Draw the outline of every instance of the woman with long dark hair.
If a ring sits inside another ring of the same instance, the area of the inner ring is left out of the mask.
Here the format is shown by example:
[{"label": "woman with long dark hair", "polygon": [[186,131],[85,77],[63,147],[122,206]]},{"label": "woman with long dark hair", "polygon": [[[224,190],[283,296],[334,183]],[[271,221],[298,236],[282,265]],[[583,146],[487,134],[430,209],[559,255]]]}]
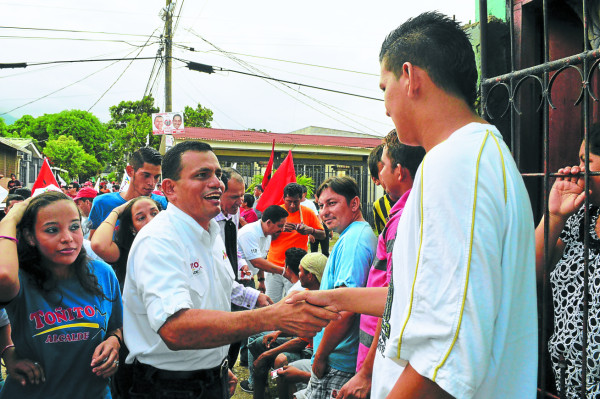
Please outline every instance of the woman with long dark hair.
[{"label": "woman with long dark hair", "polygon": [[45,381],[38,384],[19,384],[10,375],[0,394],[0,398],[65,398],[70,397],[111,398],[107,379],[117,371],[119,364],[118,354],[122,340],[122,304],[117,279],[110,266],[101,261],[90,261],[82,245],[81,217],[74,202],[63,193],[47,192],[14,206],[0,224],[0,303],[6,309],[12,326],[14,347],[3,350],[20,359],[28,359],[35,372],[45,373]]},{"label": "woman with long dark hair", "polygon": [[[104,260],[112,265],[117,276],[122,292],[125,280],[128,255],[136,234],[151,220],[161,211],[161,205],[150,197],[141,196],[133,199],[113,210],[100,225],[93,236],[91,242],[92,250]],[[117,394],[122,398],[128,398],[133,376],[133,365],[123,364],[114,377],[113,386],[113,393]],[[122,345],[119,355],[124,361],[129,353],[126,346]],[[115,232],[118,221],[118,228]]]}]

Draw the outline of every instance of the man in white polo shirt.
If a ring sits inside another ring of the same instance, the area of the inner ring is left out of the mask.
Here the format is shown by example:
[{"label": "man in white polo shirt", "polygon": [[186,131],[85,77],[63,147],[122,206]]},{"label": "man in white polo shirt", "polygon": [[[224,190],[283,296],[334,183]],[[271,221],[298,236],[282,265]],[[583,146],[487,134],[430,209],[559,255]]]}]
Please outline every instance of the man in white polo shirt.
[{"label": "man in white polo shirt", "polygon": [[305,303],[293,305],[282,303],[249,311],[231,312],[231,302],[250,308],[267,305],[269,298],[236,283],[217,224],[213,219],[220,211],[220,199],[223,187],[219,162],[208,144],[195,141],[187,141],[172,148],[163,159],[163,179],[162,188],[170,203],[168,209],[160,214],[137,235],[130,252],[124,289],[124,319],[125,341],[130,351],[126,361],[135,365],[132,392],[141,398],[187,396],[198,398],[225,398],[235,389],[236,378],[227,368],[226,358],[229,344],[261,331],[277,329],[312,336],[331,320],[339,318],[337,314],[325,309],[313,307]]},{"label": "man in white polo shirt", "polygon": [[280,267],[266,260],[267,253],[271,244],[272,236],[278,236],[282,231],[287,219],[288,213],[285,209],[277,205],[271,205],[262,213],[262,219],[246,225],[239,230],[238,245],[240,251],[243,257],[246,261],[250,270],[253,274],[257,274],[260,270],[280,274],[284,273],[284,277],[288,278],[287,271]]}]

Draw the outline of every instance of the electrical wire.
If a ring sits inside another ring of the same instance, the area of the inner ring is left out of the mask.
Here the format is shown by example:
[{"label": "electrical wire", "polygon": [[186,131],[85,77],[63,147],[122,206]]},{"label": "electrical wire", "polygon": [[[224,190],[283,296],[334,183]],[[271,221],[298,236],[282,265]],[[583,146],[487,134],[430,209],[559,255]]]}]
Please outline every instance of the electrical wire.
[{"label": "electrical wire", "polygon": [[139,34],[117,33],[113,32],[95,31],[86,31],[78,30],[62,29],[40,28],[23,27],[5,26],[0,26],[0,29],[5,29],[28,30],[41,31],[60,32],[79,33],[104,34],[108,35],[129,36],[142,37],[146,38],[148,35]]},{"label": "electrical wire", "polygon": [[[313,67],[326,69],[344,72],[367,75],[370,76],[379,76],[379,74],[358,71],[341,68],[332,67],[315,64],[280,59],[262,56],[259,56],[242,53],[230,52],[226,52],[229,54],[262,59],[281,62]],[[209,50],[205,51],[197,50],[195,48],[187,46],[180,44],[174,44],[174,46],[190,51],[195,52],[210,53],[214,53],[215,50]],[[217,53],[220,53],[220,51],[216,50]]]},{"label": "electrical wire", "polygon": [[[188,29],[188,31],[216,49],[224,54],[228,58],[247,69],[261,74],[263,79],[270,76],[242,60],[228,53],[203,37],[191,29]],[[297,93],[311,100],[335,113],[360,126],[377,134],[378,132],[371,128],[338,111],[328,104],[307,94],[297,91]],[[336,118],[293,96],[289,93],[274,84],[267,79],[264,80],[266,82],[279,90],[312,109],[334,120],[358,131],[365,132],[360,129],[348,123]],[[288,83],[278,82],[289,90],[296,91]]]},{"label": "electrical wire", "polygon": [[[88,110],[88,112],[108,93],[121,78],[141,53],[144,49],[145,45],[138,50],[137,56],[133,58],[122,72],[117,78],[110,86],[96,101]],[[152,35],[150,35],[145,43],[148,44],[148,43],[152,37]],[[126,54],[128,55],[132,54],[130,53],[131,54]]]},{"label": "electrical wire", "polygon": [[[97,39],[81,38],[54,37],[48,37],[26,36],[18,36],[0,35],[0,39],[4,38],[17,39],[27,39],[50,40],[65,40],[78,41],[101,42],[105,42],[124,43],[131,46],[136,47],[142,47],[139,45],[135,44],[122,40]],[[150,43],[153,44],[155,43]]]},{"label": "electrical wire", "polygon": [[72,63],[95,62],[123,61],[132,60],[152,60],[156,57],[140,57],[134,58],[136,57],[130,58],[125,57],[123,58],[118,58],[96,59],[92,59],[70,60],[64,60],[54,61],[42,62],[27,64],[27,66],[33,66],[53,64],[66,63]]},{"label": "electrical wire", "polygon": [[81,82],[98,73],[110,67],[120,61],[120,59],[112,63],[74,82],[70,84],[60,88],[52,92],[24,104],[14,108],[8,111],[1,113],[0,116],[5,115],[16,110],[36,102],[41,100],[63,90],[76,84]]}]

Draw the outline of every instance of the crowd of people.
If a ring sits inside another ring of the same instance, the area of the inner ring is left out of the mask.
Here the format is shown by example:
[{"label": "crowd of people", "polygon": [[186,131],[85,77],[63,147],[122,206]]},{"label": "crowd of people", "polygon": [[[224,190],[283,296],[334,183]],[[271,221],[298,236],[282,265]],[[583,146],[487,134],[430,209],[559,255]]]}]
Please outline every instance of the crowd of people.
[{"label": "crowd of people", "polygon": [[[549,270],[554,300],[554,332],[548,344],[556,379],[565,398],[581,397],[581,348],[587,347],[586,381],[587,397],[594,398],[599,394],[597,303],[600,220],[600,177],[590,177],[590,225],[585,218],[583,169],[600,172],[600,126],[594,126],[580,150],[580,165],[562,168],[549,196],[549,217],[534,228],[533,214],[523,180],[499,131],[475,114],[477,75],[473,50],[465,33],[455,21],[434,11],[408,20],[384,39],[379,58],[386,111],[396,126],[368,159],[373,182],[382,186],[386,194],[373,206],[377,235],[363,217],[359,186],[350,176],[329,177],[315,191],[318,208],[311,208],[305,187],[293,182],[283,188],[283,204],[255,209],[264,187],[256,186],[252,195],[246,192],[245,180],[234,168],[223,168],[209,144],[191,140],[175,145],[163,156],[151,148],[143,148],[132,155],[126,170],[131,182],[126,190],[100,194],[86,184],[70,183],[65,193],[49,192],[33,197],[19,194],[15,176],[0,229],[0,286],[0,355],[9,374],[0,398],[230,398],[237,386],[263,399],[270,375],[277,381],[279,398],[532,398],[536,396],[538,344],[536,285]],[[589,241],[591,313],[588,322],[588,343],[581,340],[585,242]],[[238,363],[249,368],[250,379],[239,382],[231,368]],[[544,250],[544,230],[548,232],[549,250]],[[330,233],[339,235],[329,251]]]}]

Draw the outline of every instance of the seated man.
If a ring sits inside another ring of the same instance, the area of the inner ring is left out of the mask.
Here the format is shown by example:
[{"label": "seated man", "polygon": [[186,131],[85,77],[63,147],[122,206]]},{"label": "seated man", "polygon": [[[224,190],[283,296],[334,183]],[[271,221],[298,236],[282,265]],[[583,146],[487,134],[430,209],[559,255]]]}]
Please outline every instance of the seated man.
[{"label": "seated man", "polygon": [[[272,367],[276,369],[300,359],[306,359],[310,361],[312,354],[312,341],[301,338],[284,338],[281,331],[275,331],[268,334],[262,333],[249,338],[249,366],[250,376],[248,381],[241,381],[240,386],[245,392],[254,392],[254,398],[263,398],[266,387],[268,370]],[[286,267],[290,268],[297,277],[298,281],[298,290],[308,289],[313,290],[319,288],[320,281],[327,259],[324,255],[316,253],[308,254],[304,250],[297,248],[291,248],[286,251]],[[297,284],[289,291],[294,291]]]},{"label": "seated man", "polygon": [[[263,343],[262,337],[268,332],[264,332],[255,335],[248,338],[248,356],[249,378],[247,381],[243,381],[241,385],[243,390],[247,392],[252,392],[254,387],[256,372],[254,364],[254,360],[271,346],[278,346],[288,341],[287,337],[278,340],[279,334],[275,335],[272,341],[276,341],[276,345]],[[291,287],[289,291],[302,291],[299,278],[299,266],[301,259],[308,253],[304,250],[299,248],[289,248],[285,253],[285,267],[288,278],[295,284]],[[262,395],[266,381],[266,372],[268,368],[263,371],[260,371],[260,375],[264,374],[264,378],[260,378],[262,383],[262,388],[258,388]],[[269,207],[265,211],[263,218],[269,214]],[[283,211],[281,207],[275,206],[274,207]]]}]

